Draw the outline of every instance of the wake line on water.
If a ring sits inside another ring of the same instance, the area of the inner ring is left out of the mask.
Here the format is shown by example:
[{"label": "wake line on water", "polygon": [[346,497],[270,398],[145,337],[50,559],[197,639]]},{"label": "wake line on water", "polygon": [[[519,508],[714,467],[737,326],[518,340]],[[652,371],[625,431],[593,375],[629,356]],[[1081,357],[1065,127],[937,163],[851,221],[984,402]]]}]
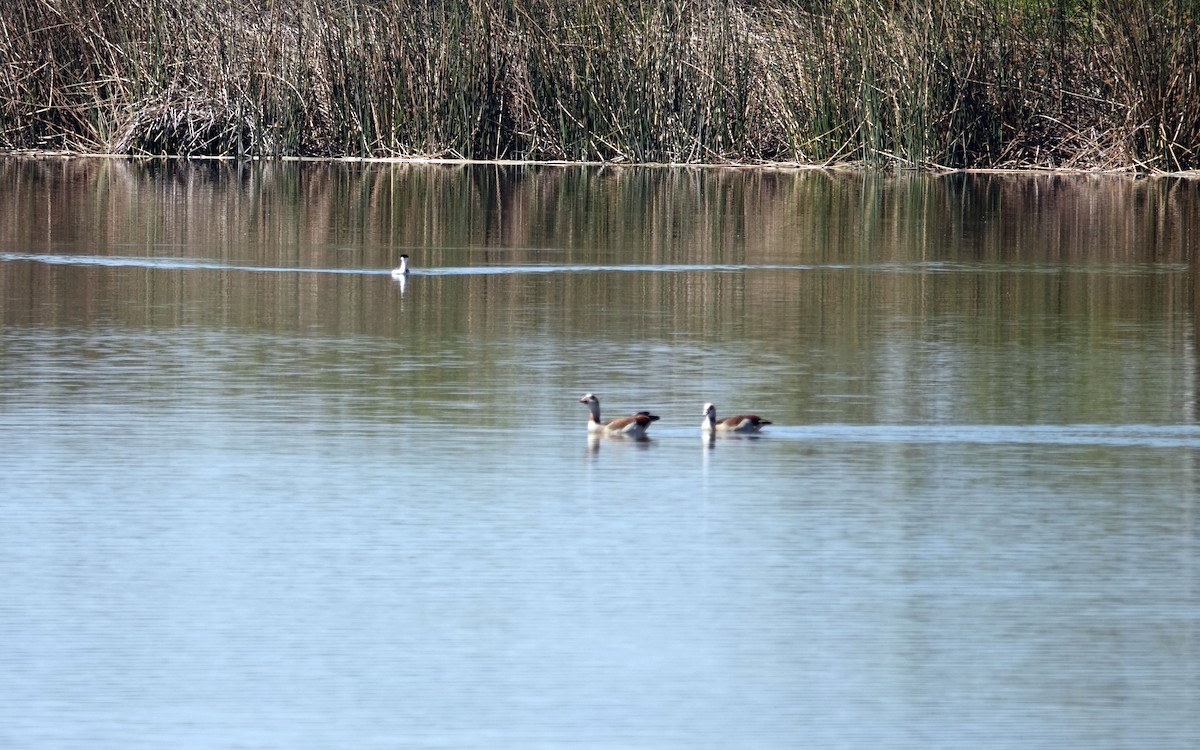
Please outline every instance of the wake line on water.
[{"label": "wake line on water", "polygon": [[59,255],[14,253],[0,253],[0,261],[25,261],[56,265],[115,267],[132,267],[167,270],[208,270],[289,273],[332,273],[336,274],[391,273],[387,270],[341,269],[315,268],[296,268],[249,266],[224,263],[218,261],[177,258],[163,258],[124,256]]},{"label": "wake line on water", "polygon": [[[125,256],[65,255],[0,252],[0,261],[23,261],[59,265],[101,266],[108,267],[139,267],[168,270],[211,270],[280,273],[356,274],[361,275],[390,275],[391,269],[369,268],[324,268],[253,266],[225,263],[215,260]],[[486,266],[428,268],[411,270],[410,276],[437,276],[576,273],[611,271],[636,272],[740,271],[762,269],[789,270],[850,269],[856,267],[848,265],[824,265],[676,264],[652,265],[570,265]]]},{"label": "wake line on water", "polygon": [[[896,263],[861,264],[684,264],[476,266],[414,269],[410,276],[449,276],[618,272],[667,273],[708,272],[733,272],[763,270],[798,271],[868,271],[899,274],[912,273],[1022,273],[1146,274],[1187,272],[1187,264],[1139,264],[1124,266],[1069,267],[1063,266],[1045,266],[999,267],[977,264],[919,262],[910,264]],[[55,265],[144,268],[162,270],[206,270],[273,273],[368,275],[390,275],[391,269],[369,268],[326,268],[251,266],[203,259],[47,254],[2,252],[0,262],[33,262]]]},{"label": "wake line on water", "polygon": [[1030,425],[878,425],[823,424],[807,426],[773,426],[764,430],[763,435],[787,439],[880,444],[943,444],[1068,446],[1107,446],[1200,449],[1200,425],[1102,424]]}]

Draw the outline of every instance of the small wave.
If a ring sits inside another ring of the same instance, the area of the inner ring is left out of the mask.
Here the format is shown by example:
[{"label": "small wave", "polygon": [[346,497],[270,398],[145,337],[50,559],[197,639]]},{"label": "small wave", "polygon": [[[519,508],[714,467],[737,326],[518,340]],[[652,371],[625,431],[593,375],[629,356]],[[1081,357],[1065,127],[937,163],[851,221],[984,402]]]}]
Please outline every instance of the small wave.
[{"label": "small wave", "polygon": [[[754,271],[853,271],[890,274],[951,273],[1078,273],[1120,275],[1187,272],[1187,264],[1133,264],[1126,266],[1009,266],[936,262],[912,263],[824,264],[628,264],[606,265],[589,264],[575,265],[547,264],[417,268],[412,271],[411,276],[456,276],[624,272],[639,273],[739,272]],[[0,262],[22,261],[58,265],[116,267],[133,267],[168,270],[205,270],[280,273],[374,275],[390,275],[391,268],[347,268],[258,266],[228,263],[215,260],[165,257],[51,254],[2,252]]]},{"label": "small wave", "polygon": [[946,443],[998,445],[1113,446],[1200,449],[1200,425],[1094,424],[1048,425],[872,425],[829,424],[806,426],[771,426],[770,436],[799,440],[824,440],[848,442],[937,444]]},{"label": "small wave", "polygon": [[213,260],[170,257],[115,256],[46,254],[0,252],[0,262],[24,261],[55,265],[114,267],[131,267],[168,270],[208,270],[283,273],[359,274],[370,273],[390,274],[390,270],[386,269],[283,267],[254,266],[225,263]]}]

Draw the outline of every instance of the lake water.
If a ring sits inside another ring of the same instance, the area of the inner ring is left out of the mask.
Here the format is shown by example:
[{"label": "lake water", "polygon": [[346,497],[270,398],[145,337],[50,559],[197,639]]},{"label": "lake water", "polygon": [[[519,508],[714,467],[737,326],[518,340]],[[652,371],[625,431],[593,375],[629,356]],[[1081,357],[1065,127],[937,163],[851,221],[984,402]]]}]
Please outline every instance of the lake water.
[{"label": "lake water", "polygon": [[[888,177],[783,171],[315,164],[260,166],[4,159],[0,170],[0,746],[36,750],[424,748],[616,748],[1189,749],[1200,746],[1200,361],[1197,350],[1200,181],[1098,177],[965,175]],[[654,410],[650,441],[588,440],[581,394],[597,392],[607,417]],[[760,438],[701,439],[701,406],[711,400],[723,415],[753,410],[774,422]],[[406,252],[417,270],[402,284],[387,273]]]}]

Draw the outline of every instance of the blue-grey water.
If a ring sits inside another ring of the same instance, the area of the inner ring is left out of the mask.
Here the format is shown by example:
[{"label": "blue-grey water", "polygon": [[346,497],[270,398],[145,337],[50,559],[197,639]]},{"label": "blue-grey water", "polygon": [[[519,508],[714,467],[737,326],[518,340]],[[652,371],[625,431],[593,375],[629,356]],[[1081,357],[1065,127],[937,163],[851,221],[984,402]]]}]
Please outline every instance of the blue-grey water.
[{"label": "blue-grey water", "polygon": [[[36,750],[423,748],[1021,748],[1194,748],[1200,745],[1200,357],[1196,352],[1199,183],[1165,179],[974,175],[879,177],[783,171],[300,164],[267,166],[4,159],[0,174],[0,746]],[[582,393],[598,393],[606,417],[648,409],[661,416],[647,442],[587,438]],[[760,438],[701,439],[701,405],[711,400],[723,415],[753,410],[774,422]],[[416,271],[401,283],[387,273],[405,252]]]}]

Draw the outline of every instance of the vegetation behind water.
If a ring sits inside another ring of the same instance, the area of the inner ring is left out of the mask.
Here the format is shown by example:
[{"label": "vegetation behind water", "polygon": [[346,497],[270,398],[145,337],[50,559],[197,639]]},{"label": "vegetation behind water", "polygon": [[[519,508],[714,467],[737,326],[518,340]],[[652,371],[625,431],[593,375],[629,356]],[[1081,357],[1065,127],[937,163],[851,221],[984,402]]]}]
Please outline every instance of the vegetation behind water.
[{"label": "vegetation behind water", "polygon": [[1200,167],[1200,0],[938,0],[913,4],[881,0],[432,0],[277,0],[235,4],[216,0],[14,0],[0,17],[0,148],[139,154],[298,156],[411,156],[671,162],[772,161],[966,167],[1130,167],[1168,171]]}]

